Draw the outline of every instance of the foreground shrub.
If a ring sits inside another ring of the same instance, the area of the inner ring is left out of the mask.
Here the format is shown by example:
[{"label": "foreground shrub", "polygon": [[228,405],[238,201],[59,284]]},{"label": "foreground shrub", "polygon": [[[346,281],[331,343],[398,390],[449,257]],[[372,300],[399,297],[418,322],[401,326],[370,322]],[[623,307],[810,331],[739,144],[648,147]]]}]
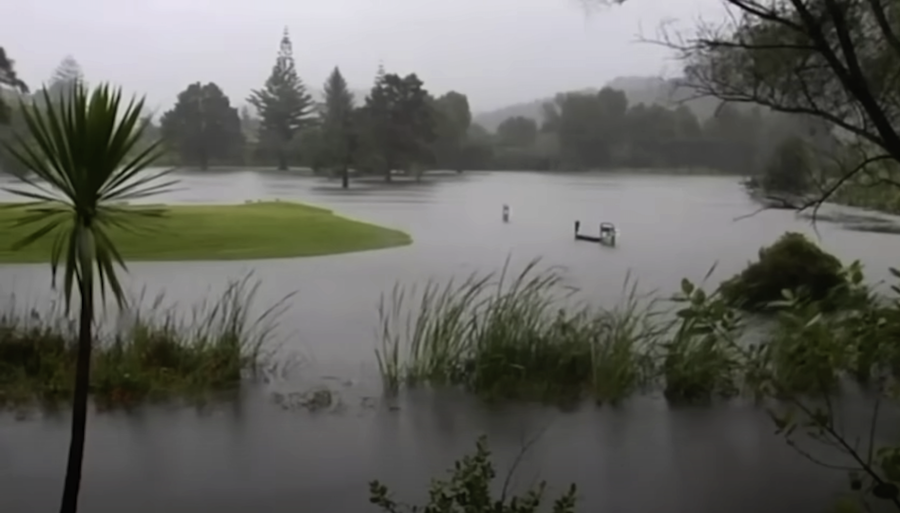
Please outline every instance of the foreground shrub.
[{"label": "foreground shrub", "polygon": [[[179,397],[198,397],[213,392],[229,390],[239,386],[244,375],[258,369],[264,357],[263,350],[288,298],[281,300],[255,318],[251,317],[251,310],[259,285],[246,278],[228,284],[221,296],[213,302],[197,305],[187,321],[173,309],[138,313],[127,328],[95,342],[90,379],[90,393],[99,404],[105,406],[127,405],[146,399],[165,399]],[[33,314],[28,318],[8,314],[0,317],[0,402],[25,403],[34,401],[51,402],[71,399],[75,368],[76,346],[69,323],[65,321],[53,322]]]},{"label": "foreground shrub", "polygon": [[720,290],[723,296],[730,304],[744,309],[753,311],[765,309],[771,302],[782,299],[782,290],[788,290],[797,295],[802,295],[817,301],[828,297],[834,289],[846,284],[841,262],[834,256],[825,252],[803,234],[788,232],[781,236],[773,245],[761,248],[759,252],[759,260],[748,265],[745,270],[723,283]]},{"label": "foreground shrub", "polygon": [[[482,436],[477,441],[475,455],[465,456],[454,464],[450,477],[446,480],[434,480],[429,491],[429,499],[425,505],[413,505],[398,503],[392,497],[387,487],[378,481],[370,482],[370,502],[386,513],[398,513],[402,512],[419,513],[535,513],[542,510],[546,488],[546,482],[541,482],[522,496],[507,497],[507,479],[499,498],[495,498],[491,492],[491,486],[496,474],[487,445],[486,437]],[[550,510],[554,513],[571,513],[575,512],[576,487],[573,483],[566,492],[554,501]]]}]

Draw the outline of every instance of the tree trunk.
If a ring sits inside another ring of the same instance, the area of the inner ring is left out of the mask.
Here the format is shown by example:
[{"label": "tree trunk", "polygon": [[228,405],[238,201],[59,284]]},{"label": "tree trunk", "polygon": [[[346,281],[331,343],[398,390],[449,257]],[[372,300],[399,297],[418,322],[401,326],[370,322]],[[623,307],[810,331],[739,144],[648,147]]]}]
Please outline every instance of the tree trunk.
[{"label": "tree trunk", "polygon": [[385,172],[384,176],[385,178],[385,182],[391,182],[392,180],[392,171],[394,166],[393,162],[389,159],[385,159]]},{"label": "tree trunk", "polygon": [[92,345],[93,296],[92,291],[92,273],[87,272],[90,281],[81,283],[80,290],[81,301],[76,366],[75,383],[72,410],[72,419],[70,441],[63,494],[60,513],[76,513],[78,505],[78,497],[80,489],[86,432],[87,411]]},{"label": "tree trunk", "polygon": [[279,148],[277,153],[278,161],[278,170],[283,171],[288,171],[288,166],[286,153],[283,148]]},{"label": "tree trunk", "polygon": [[349,166],[345,165],[343,166],[342,175],[342,188],[344,189],[348,189],[349,185]]},{"label": "tree trunk", "polygon": [[208,162],[209,160],[207,152],[206,153],[205,149],[201,151],[200,158],[200,167],[202,171],[206,171],[208,168]]}]

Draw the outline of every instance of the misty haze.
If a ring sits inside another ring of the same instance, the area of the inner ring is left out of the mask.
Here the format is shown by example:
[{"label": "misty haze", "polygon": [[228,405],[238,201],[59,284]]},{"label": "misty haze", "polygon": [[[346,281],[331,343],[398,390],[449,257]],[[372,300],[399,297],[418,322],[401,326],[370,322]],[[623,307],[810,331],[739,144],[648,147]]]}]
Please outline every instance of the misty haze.
[{"label": "misty haze", "polygon": [[48,0],[17,5],[0,19],[0,512],[184,513],[421,511],[463,513],[900,511],[900,440],[896,436],[900,366],[900,270],[900,129],[900,10],[880,0],[409,0],[309,2]]}]

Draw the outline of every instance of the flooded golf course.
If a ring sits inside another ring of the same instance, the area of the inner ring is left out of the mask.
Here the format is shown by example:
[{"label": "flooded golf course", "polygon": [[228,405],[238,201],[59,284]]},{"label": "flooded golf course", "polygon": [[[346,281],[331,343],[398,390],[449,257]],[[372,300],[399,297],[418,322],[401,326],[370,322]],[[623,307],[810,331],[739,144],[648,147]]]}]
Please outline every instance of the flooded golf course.
[{"label": "flooded golf course", "polygon": [[[242,392],[242,398],[203,408],[153,405],[132,413],[100,413],[90,416],[81,504],[89,513],[373,512],[367,501],[367,481],[378,478],[407,498],[422,498],[430,478],[440,476],[453,460],[473,448],[477,435],[487,434],[502,473],[529,439],[540,436],[517,472],[517,482],[524,486],[540,478],[559,488],[573,481],[580,486],[580,511],[704,513],[708,512],[821,511],[846,487],[846,475],[815,466],[783,444],[763,412],[739,405],[712,408],[671,409],[657,397],[637,398],[617,409],[587,406],[571,411],[534,405],[489,406],[462,393],[415,391],[390,400],[382,398],[375,359],[378,299],[398,281],[413,282],[498,270],[509,255],[516,266],[538,256],[545,264],[564,266],[568,280],[591,302],[612,307],[619,299],[629,271],[645,290],[674,291],[683,277],[699,280],[718,262],[712,281],[732,275],[786,230],[814,233],[809,221],[787,211],[768,211],[736,221],[756,209],[733,177],[687,177],[611,174],[467,173],[392,185],[360,183],[341,191],[338,181],[276,173],[212,172],[183,175],[180,189],[154,202],[234,203],[262,199],[295,200],[332,208],[339,214],[407,231],[415,242],[407,247],[326,257],[243,262],[131,263],[128,288],[152,296],[162,291],[177,304],[193,304],[249,272],[261,283],[257,300],[260,308],[296,291],[278,327],[279,355],[293,363],[270,384]],[[67,414],[21,417],[10,413],[0,416],[0,512],[48,512],[57,507],[69,435]],[[900,254],[900,236],[848,229],[845,224],[826,221],[817,224],[819,243],[845,261],[862,260],[870,280],[884,279]],[[48,265],[0,265],[0,300],[40,306],[52,300]],[[596,231],[600,222],[613,222],[620,231],[616,248],[572,240],[575,219],[585,231]],[[293,405],[290,398],[316,387],[327,388],[336,400],[333,407],[315,412]],[[510,205],[510,223],[501,222],[502,204]]]}]

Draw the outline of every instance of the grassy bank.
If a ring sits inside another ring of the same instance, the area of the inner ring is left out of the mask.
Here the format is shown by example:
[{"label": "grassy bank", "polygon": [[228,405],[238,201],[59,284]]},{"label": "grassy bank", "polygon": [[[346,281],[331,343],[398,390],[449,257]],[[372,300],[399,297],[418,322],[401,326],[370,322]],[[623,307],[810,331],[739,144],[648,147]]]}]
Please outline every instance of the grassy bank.
[{"label": "grassy bank", "polygon": [[[136,231],[111,228],[110,232],[125,261],[235,260],[313,256],[387,248],[411,243],[410,237],[402,232],[340,217],[326,209],[288,202],[259,202],[237,205],[174,205],[167,208],[167,214],[162,218],[143,221]],[[0,263],[47,262],[54,237],[48,236],[23,249],[14,252],[10,246],[32,231],[33,227],[21,228],[14,225],[26,213],[25,208],[0,208]]]},{"label": "grassy bank", "polygon": [[[221,296],[214,301],[201,303],[189,310],[190,316],[180,315],[174,309],[160,310],[161,297],[146,310],[135,312],[127,327],[95,340],[91,375],[90,394],[99,406],[129,405],[148,400],[162,400],[178,398],[201,398],[213,393],[236,389],[247,376],[258,370],[265,361],[265,346],[286,302],[287,297],[254,317],[251,313],[258,285],[247,278],[228,284]],[[71,400],[74,381],[77,329],[62,316],[41,317],[34,313],[28,315],[6,314],[0,317],[0,404],[54,403]]]},{"label": "grassy bank", "polygon": [[833,203],[893,214],[900,214],[900,189],[890,185],[874,186],[870,184],[852,183],[839,188],[830,199]]},{"label": "grassy bank", "polygon": [[[429,283],[423,288],[399,286],[383,298],[380,306],[381,338],[376,357],[387,389],[395,391],[404,385],[459,386],[489,398],[565,401],[590,397],[601,403],[620,401],[638,392],[659,391],[671,402],[704,403],[741,394],[756,396],[775,387],[778,393],[817,393],[833,390],[846,375],[865,383],[873,377],[893,374],[900,361],[892,337],[900,331],[900,308],[880,306],[873,298],[855,302],[835,315],[821,316],[822,304],[789,299],[766,324],[727,305],[718,292],[709,293],[685,281],[680,292],[671,297],[639,296],[633,283],[625,285],[620,303],[610,310],[574,303],[559,271],[533,264],[517,275],[510,275],[507,267],[495,274],[474,275],[461,282]],[[861,287],[861,274],[852,281],[854,287]]]}]

